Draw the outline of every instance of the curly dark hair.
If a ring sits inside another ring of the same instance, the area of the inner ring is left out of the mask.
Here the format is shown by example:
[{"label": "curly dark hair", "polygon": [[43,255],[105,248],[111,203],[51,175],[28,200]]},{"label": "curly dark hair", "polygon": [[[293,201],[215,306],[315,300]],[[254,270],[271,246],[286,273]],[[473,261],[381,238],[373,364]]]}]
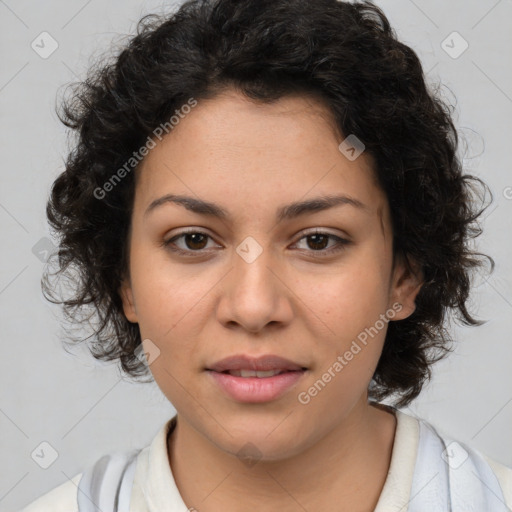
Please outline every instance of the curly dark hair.
[{"label": "curly dark hair", "polygon": [[[43,295],[52,302],[62,304],[67,317],[80,325],[98,319],[87,339],[94,337],[88,348],[95,358],[107,361],[118,360],[123,371],[133,378],[150,374],[147,366],[135,354],[141,342],[138,324],[126,320],[118,287],[128,272],[129,233],[137,173],[129,171],[108,194],[98,194],[116,171],[128,162],[136,149],[188,99],[212,98],[227,88],[234,88],[254,100],[268,103],[293,93],[317,97],[327,105],[341,133],[359,138],[375,161],[375,174],[388,199],[392,216],[393,256],[402,255],[410,268],[413,259],[423,270],[424,283],[416,299],[416,311],[405,320],[389,322],[383,351],[369,389],[369,396],[379,401],[394,395],[394,406],[405,406],[418,396],[425,382],[431,378],[431,365],[449,353],[452,340],[446,328],[448,311],[465,325],[481,325],[467,310],[472,271],[487,259],[494,268],[493,259],[472,249],[470,242],[482,232],[477,220],[487,206],[482,207],[488,186],[478,178],[464,173],[457,153],[458,137],[452,118],[453,108],[427,87],[420,61],[412,49],[399,41],[382,11],[370,2],[352,3],[330,0],[190,0],[170,15],[146,15],[137,24],[137,32],[111,60],[92,65],[85,80],[71,86],[71,97],[63,100],[58,116],[76,135],[76,141],[66,160],[65,170],[54,182],[46,211],[53,233],[59,235],[58,270],[52,275],[46,268],[42,278]],[[73,296],[56,298],[50,276],[71,276]]]}]

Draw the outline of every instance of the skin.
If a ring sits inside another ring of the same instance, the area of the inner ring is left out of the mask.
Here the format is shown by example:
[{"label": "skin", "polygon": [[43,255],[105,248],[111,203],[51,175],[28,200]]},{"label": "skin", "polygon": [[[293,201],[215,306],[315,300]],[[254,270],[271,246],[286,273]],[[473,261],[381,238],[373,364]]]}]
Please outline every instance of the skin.
[{"label": "skin", "polygon": [[[313,98],[294,94],[269,105],[251,101],[232,89],[212,99],[202,100],[145,158],[138,170],[129,246],[129,274],[120,288],[126,319],[139,324],[142,339],[150,339],[160,352],[149,366],[157,384],[178,412],[178,424],[168,441],[169,462],[184,502],[201,512],[270,510],[275,511],[319,510],[358,511],[374,510],[389,468],[396,425],[395,415],[368,403],[367,389],[382,351],[388,323],[306,406],[297,401],[299,392],[307,391],[350,346],[353,340],[399,302],[402,306],[392,320],[406,319],[415,309],[414,300],[422,284],[421,273],[408,271],[402,260],[392,258],[392,233],[388,200],[375,181],[372,158],[365,152],[352,162],[337,149],[343,137],[337,133],[326,106]],[[223,393],[203,368],[227,356],[242,353],[253,355],[277,354],[308,368],[298,385],[276,400],[257,404],[239,403]],[[364,209],[345,204],[277,223],[276,210],[287,203],[340,193],[362,201]],[[229,212],[229,218],[223,220],[192,212],[170,201],[143,215],[151,201],[170,193],[190,196],[218,204]],[[192,256],[179,255],[161,244],[186,228],[194,228],[210,237],[199,239],[181,238],[173,242]],[[235,250],[248,235],[255,239],[263,252],[249,264]],[[236,453],[250,441],[262,457],[249,467]],[[329,255],[328,249],[338,246],[336,238],[317,240],[305,236],[315,229],[351,242]]]}]

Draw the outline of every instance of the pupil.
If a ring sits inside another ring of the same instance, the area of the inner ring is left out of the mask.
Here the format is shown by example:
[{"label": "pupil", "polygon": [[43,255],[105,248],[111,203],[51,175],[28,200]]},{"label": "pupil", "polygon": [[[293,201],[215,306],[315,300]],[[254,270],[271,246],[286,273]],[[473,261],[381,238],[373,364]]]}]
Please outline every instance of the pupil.
[{"label": "pupil", "polygon": [[[315,240],[316,238],[317,242],[313,242],[313,245],[318,245],[318,239],[323,239],[324,242],[327,241],[328,237],[324,235],[320,235],[314,234],[316,235],[310,235],[309,238]],[[326,247],[326,244],[319,244],[323,246],[321,247],[313,247],[311,248],[318,249],[322,249]]]},{"label": "pupil", "polygon": [[[198,247],[193,245],[194,243],[198,243],[201,245],[198,241],[197,239],[205,238],[203,234],[198,233],[194,233],[190,234],[186,234],[186,242],[187,246],[191,249],[201,249],[205,246],[203,242],[203,246]],[[192,239],[192,245],[188,242]]]}]

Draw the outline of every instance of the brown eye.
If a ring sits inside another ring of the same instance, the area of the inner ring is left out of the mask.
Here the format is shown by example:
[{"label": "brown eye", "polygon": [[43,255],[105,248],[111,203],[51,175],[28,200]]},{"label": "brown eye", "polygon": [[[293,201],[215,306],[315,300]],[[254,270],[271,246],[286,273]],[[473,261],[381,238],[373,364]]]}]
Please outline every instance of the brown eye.
[{"label": "brown eye", "polygon": [[313,242],[311,244],[307,243],[309,247],[315,250],[321,250],[326,248],[330,237],[328,235],[318,234],[312,234],[314,235],[309,235],[304,238],[306,238]]},{"label": "brown eye", "polygon": [[183,235],[184,237],[185,244],[187,248],[194,249],[204,249],[208,237],[201,233],[188,233]]},{"label": "brown eye", "polygon": [[[350,241],[329,233],[317,231],[315,232],[306,234],[296,243],[299,244],[302,240],[306,240],[306,246],[305,251],[311,253],[315,256],[327,256],[342,250],[351,243]],[[335,243],[329,246],[329,240],[333,240]]]},{"label": "brown eye", "polygon": [[164,241],[162,245],[172,251],[180,254],[193,256],[196,253],[201,253],[207,246],[208,240],[212,238],[208,234],[198,231],[188,231],[177,235],[166,241]]}]

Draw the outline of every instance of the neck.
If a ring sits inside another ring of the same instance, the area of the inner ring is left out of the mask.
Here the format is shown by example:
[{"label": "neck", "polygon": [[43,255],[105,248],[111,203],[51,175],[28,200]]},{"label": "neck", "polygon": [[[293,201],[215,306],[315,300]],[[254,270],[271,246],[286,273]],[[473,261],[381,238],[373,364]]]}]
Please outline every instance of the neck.
[{"label": "neck", "polygon": [[259,460],[254,464],[242,464],[239,458],[222,450],[202,435],[179,416],[176,428],[168,438],[168,453],[173,475],[180,493],[188,507],[192,507],[202,512],[214,512],[222,510],[237,512],[262,509],[286,511],[307,510],[330,510],[334,501],[338,511],[371,510],[375,508],[388,472],[396,427],[396,417],[389,410],[369,404],[365,397],[340,424],[304,451],[283,460]]}]

